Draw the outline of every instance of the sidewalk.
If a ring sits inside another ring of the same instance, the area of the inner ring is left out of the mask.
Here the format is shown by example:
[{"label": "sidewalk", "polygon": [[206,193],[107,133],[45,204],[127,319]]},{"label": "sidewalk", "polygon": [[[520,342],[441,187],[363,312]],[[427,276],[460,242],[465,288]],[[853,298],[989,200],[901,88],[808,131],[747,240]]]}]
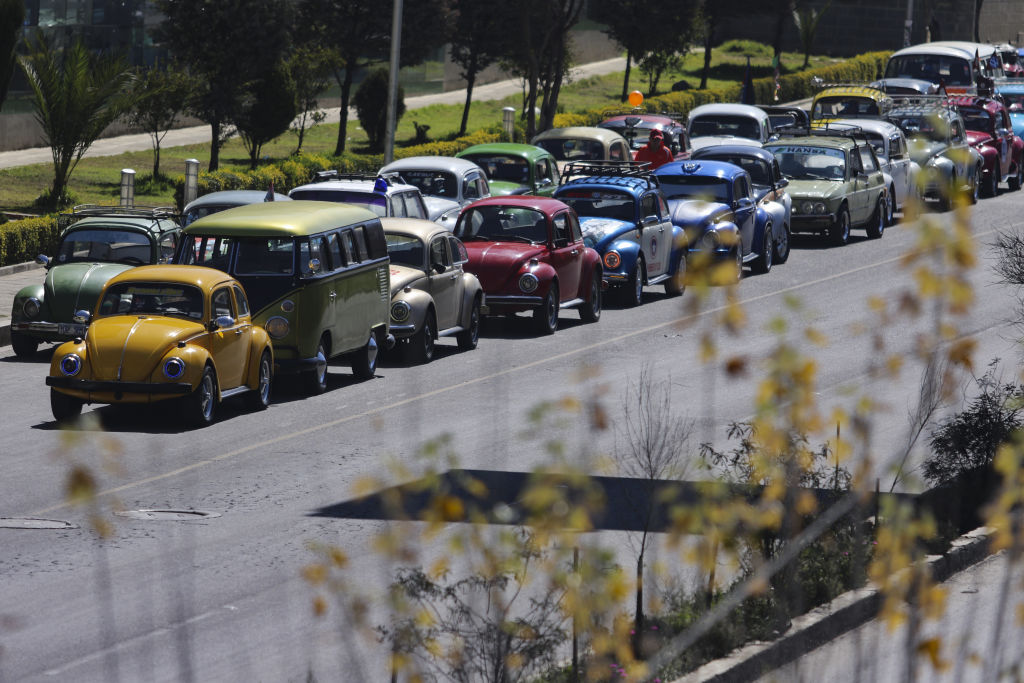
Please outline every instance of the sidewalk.
[{"label": "sidewalk", "polygon": [[10,345],[10,337],[11,306],[16,293],[24,287],[36,284],[42,284],[46,272],[40,265],[33,262],[0,267],[0,347]]}]

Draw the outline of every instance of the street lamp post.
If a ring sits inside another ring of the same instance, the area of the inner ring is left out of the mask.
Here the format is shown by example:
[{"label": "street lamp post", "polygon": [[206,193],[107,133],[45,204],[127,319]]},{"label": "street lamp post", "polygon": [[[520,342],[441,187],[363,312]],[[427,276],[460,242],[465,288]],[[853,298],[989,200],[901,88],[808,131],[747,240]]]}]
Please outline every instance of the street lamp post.
[{"label": "street lamp post", "polygon": [[387,121],[385,129],[384,152],[384,163],[388,165],[393,159],[393,151],[396,120],[398,77],[400,57],[401,29],[403,6],[403,0],[394,0],[393,7],[392,36],[390,58],[387,109]]}]

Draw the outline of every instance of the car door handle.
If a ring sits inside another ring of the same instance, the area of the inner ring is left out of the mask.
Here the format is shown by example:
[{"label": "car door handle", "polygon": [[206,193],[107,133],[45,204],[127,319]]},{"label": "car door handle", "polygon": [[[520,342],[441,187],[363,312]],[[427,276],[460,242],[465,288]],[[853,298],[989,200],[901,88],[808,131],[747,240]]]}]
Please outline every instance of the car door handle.
[{"label": "car door handle", "polygon": [[575,249],[573,249],[570,253],[571,255],[575,255],[574,256],[579,254],[579,250]]},{"label": "car door handle", "polygon": [[336,299],[337,295],[335,291],[331,291],[329,294],[329,298],[332,302]]},{"label": "car door handle", "polygon": [[235,335],[241,335],[243,331],[243,328],[241,327],[235,329]]}]

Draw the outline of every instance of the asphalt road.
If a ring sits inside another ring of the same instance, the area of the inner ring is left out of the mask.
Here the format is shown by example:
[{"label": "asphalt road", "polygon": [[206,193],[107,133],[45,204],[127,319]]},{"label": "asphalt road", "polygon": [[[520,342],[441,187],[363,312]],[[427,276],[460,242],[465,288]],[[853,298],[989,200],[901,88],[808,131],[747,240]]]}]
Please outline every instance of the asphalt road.
[{"label": "asphalt road", "polygon": [[[370,540],[385,522],[315,517],[312,511],[353,498],[353,486],[367,475],[392,480],[387,461],[395,458],[415,472],[427,467],[418,455],[424,442],[448,434],[462,467],[521,472],[548,461],[546,441],[563,439],[567,461],[590,468],[615,442],[611,432],[592,432],[584,420],[563,415],[542,430],[528,420],[528,411],[542,402],[570,397],[602,400],[613,420],[619,419],[622,387],[648,362],[656,376],[671,378],[675,408],[698,423],[694,440],[725,444],[726,425],[752,415],[757,381],[778,340],[767,326],[780,317],[787,321],[786,338],[817,359],[817,396],[824,412],[869,398],[879,407],[867,422],[871,439],[858,451],[888,490],[894,459],[902,452],[921,371],[914,355],[919,336],[933,331],[932,317],[898,317],[879,330],[867,301],[877,296],[893,307],[914,280],[900,259],[918,238],[914,225],[888,229],[881,241],[867,241],[860,230],[846,248],[823,248],[814,239],[797,240],[790,261],[764,276],[746,276],[737,290],[747,323],[738,336],[714,332],[721,354],[715,368],[699,363],[699,338],[722,312],[725,289],[716,290],[699,315],[686,310],[695,292],[673,300],[650,287],[647,304],[637,309],[607,309],[597,325],[580,324],[576,312],[563,312],[557,335],[536,339],[525,324],[489,323],[476,351],[461,353],[447,340],[430,366],[383,365],[374,380],[355,384],[345,368],[332,368],[329,392],[317,397],[278,395],[268,411],[254,415],[226,405],[219,422],[201,431],[181,431],[171,410],[131,411],[87,408],[84,427],[61,431],[51,420],[46,387],[47,353],[28,363],[14,358],[9,348],[0,349],[0,390],[6,398],[0,417],[0,516],[66,520],[76,528],[57,530],[0,530],[0,681],[265,680],[387,680],[383,647],[355,639],[344,617],[315,618],[302,568],[315,559],[311,543],[338,544],[350,557],[354,586],[374,604],[393,567],[376,559]],[[989,243],[998,230],[1021,230],[1023,193],[1004,193],[970,210],[981,259],[971,278],[976,298],[959,327],[977,342],[975,357],[979,374],[991,358],[1003,358],[1010,380],[1020,359],[1015,322],[1016,291],[996,283]],[[113,526],[112,537],[100,542],[91,525],[89,509],[66,504],[65,483],[75,465],[87,466],[101,489],[99,515]],[[190,522],[138,520],[109,514],[113,508],[204,510],[220,515]],[[906,359],[899,380],[877,378],[870,368],[893,353]],[[748,374],[730,379],[719,368],[729,355],[747,358]],[[802,332],[811,325],[827,337],[825,346],[811,345]],[[447,551],[435,543],[426,547],[427,558]],[[600,539],[621,546],[618,534],[605,533]],[[879,333],[884,351],[872,345],[873,332]],[[934,217],[948,227],[949,215]]]}]

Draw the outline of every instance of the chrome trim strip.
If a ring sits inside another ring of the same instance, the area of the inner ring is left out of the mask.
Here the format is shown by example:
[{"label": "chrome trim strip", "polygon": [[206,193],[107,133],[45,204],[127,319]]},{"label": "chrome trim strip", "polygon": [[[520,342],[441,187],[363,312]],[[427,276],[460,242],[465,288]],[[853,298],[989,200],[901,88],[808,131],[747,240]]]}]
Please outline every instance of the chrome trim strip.
[{"label": "chrome trim strip", "polygon": [[560,309],[564,309],[571,308],[578,306],[584,303],[584,299],[580,298],[576,298],[574,299],[560,303]]},{"label": "chrome trim strip", "polygon": [[80,296],[85,284],[95,269],[101,264],[95,263],[90,265],[89,269],[85,273],[80,281],[78,290],[76,291],[75,304],[72,310],[75,311],[80,310]]},{"label": "chrome trim strip", "polygon": [[116,377],[116,381],[120,382],[122,374],[124,360],[126,355],[126,351],[129,340],[143,320],[145,320],[146,316],[140,316],[133,325],[126,337],[122,350],[121,359],[120,359]]}]

